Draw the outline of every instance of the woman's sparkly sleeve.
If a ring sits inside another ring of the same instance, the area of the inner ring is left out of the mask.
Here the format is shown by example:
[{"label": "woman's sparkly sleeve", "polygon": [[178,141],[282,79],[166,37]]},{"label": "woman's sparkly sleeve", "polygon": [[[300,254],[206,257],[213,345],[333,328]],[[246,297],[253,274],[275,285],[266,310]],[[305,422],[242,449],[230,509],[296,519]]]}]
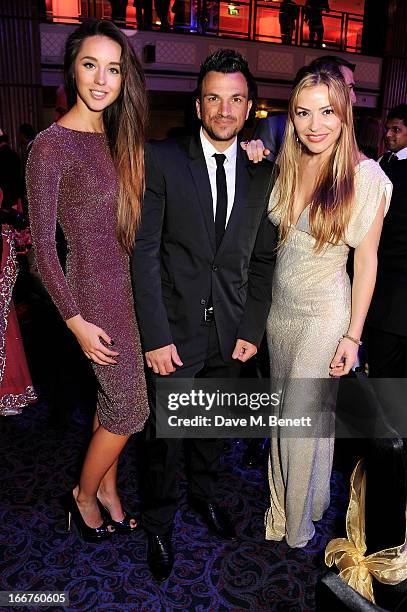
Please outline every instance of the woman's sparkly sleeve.
[{"label": "woman's sparkly sleeve", "polygon": [[34,143],[28,160],[26,177],[30,224],[37,265],[43,282],[52,299],[65,320],[79,314],[79,310],[70,291],[58,258],[55,239],[59,190],[59,186],[63,171],[63,164],[62,157],[64,153],[63,148],[50,140],[48,140],[41,134]]},{"label": "woman's sparkly sleeve", "polygon": [[356,248],[362,241],[371,227],[383,198],[385,199],[385,204],[384,215],[388,213],[392,191],[392,184],[377,162],[370,160],[366,160],[365,163],[360,164],[357,170],[355,178],[355,202],[350,221],[345,236],[345,242],[351,247]]}]

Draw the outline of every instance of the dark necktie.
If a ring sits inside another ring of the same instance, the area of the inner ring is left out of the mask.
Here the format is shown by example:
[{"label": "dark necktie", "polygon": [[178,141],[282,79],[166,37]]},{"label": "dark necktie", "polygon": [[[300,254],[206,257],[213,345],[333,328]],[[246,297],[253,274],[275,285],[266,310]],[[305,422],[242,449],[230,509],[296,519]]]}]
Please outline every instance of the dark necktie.
[{"label": "dark necktie", "polygon": [[217,166],[216,175],[217,196],[215,220],[216,251],[218,250],[225,231],[227,212],[227,189],[226,176],[224,166],[224,162],[227,157],[223,154],[214,154],[213,157],[215,158]]},{"label": "dark necktie", "polygon": [[398,161],[397,155],[396,154],[389,151],[390,152],[385,153],[382,158],[382,164],[386,165],[387,164],[393,164],[393,163]]}]

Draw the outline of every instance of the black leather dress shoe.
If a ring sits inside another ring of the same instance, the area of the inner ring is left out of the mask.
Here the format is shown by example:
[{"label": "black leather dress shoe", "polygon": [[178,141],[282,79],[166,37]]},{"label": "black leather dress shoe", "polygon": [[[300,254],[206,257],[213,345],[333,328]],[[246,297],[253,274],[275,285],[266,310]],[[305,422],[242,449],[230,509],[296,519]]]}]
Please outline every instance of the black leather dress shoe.
[{"label": "black leather dress shoe", "polygon": [[147,561],[151,572],[156,581],[161,582],[165,581],[170,575],[172,571],[174,561],[171,538],[171,533],[160,535],[149,533],[148,534]]},{"label": "black leather dress shoe", "polygon": [[209,528],[219,536],[226,539],[236,539],[236,533],[233,525],[227,512],[216,504],[209,503],[194,497],[189,497],[188,500],[189,505],[198,513],[199,513],[207,524]]}]

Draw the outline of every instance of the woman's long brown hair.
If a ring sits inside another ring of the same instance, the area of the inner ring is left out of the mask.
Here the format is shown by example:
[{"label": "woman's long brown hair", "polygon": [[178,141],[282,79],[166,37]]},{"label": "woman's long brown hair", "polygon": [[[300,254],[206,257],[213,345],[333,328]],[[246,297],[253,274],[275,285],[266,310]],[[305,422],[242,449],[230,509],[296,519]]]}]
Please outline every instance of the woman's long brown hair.
[{"label": "woman's long brown hair", "polygon": [[136,231],[141,218],[141,204],[145,189],[144,170],[144,155],[145,133],[148,116],[148,103],[143,69],[128,41],[127,37],[112,23],[108,21],[90,19],[82,23],[69,37],[66,44],[64,61],[65,75],[65,84],[69,107],[73,106],[77,98],[77,93],[74,76],[75,61],[84,40],[91,36],[106,36],[121,46],[121,65],[122,87],[119,97],[103,113],[104,126],[118,176],[119,186],[116,234],[120,243],[129,255],[133,249]]},{"label": "woman's long brown hair", "polygon": [[281,243],[286,240],[292,220],[295,194],[297,189],[300,159],[303,151],[303,146],[296,136],[294,120],[299,93],[305,88],[323,84],[327,86],[330,103],[342,123],[340,135],[330,156],[322,166],[310,203],[309,217],[311,232],[316,241],[315,249],[318,253],[327,243],[336,244],[343,240],[350,217],[355,195],[354,178],[356,166],[359,160],[359,153],[354,133],[352,107],[348,90],[342,78],[323,67],[317,67],[304,75],[295,86],[290,96],[288,117],[283,145],[276,161],[278,172],[277,197],[275,208],[281,213],[280,234]]}]

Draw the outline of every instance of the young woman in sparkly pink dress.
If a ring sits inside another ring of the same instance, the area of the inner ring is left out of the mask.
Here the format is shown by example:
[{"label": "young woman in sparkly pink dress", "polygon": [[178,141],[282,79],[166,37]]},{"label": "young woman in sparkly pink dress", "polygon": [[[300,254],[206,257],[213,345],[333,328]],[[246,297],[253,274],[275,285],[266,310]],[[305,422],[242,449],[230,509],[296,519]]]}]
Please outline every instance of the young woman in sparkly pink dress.
[{"label": "young woman in sparkly pink dress", "polygon": [[[139,335],[134,313],[128,254],[131,250],[140,214],[140,203],[144,188],[144,134],[147,112],[145,84],[142,69],[124,34],[109,21],[88,20],[68,37],[65,53],[66,90],[72,108],[59,121],[38,135],[32,148],[27,169],[27,186],[30,209],[30,221],[38,268],[45,285],[70,330],[76,337],[87,358],[91,360],[98,383],[98,397],[93,436],[88,449],[78,484],[65,500],[68,522],[72,517],[84,540],[96,541],[109,538],[113,531],[129,532],[137,526],[135,519],[123,510],[116,488],[116,478],[118,458],[130,435],[141,430],[148,416],[148,408]],[[68,247],[67,272],[65,277],[58,260],[55,242],[55,231],[57,219],[63,229]],[[58,346],[50,358],[58,359]]]}]

